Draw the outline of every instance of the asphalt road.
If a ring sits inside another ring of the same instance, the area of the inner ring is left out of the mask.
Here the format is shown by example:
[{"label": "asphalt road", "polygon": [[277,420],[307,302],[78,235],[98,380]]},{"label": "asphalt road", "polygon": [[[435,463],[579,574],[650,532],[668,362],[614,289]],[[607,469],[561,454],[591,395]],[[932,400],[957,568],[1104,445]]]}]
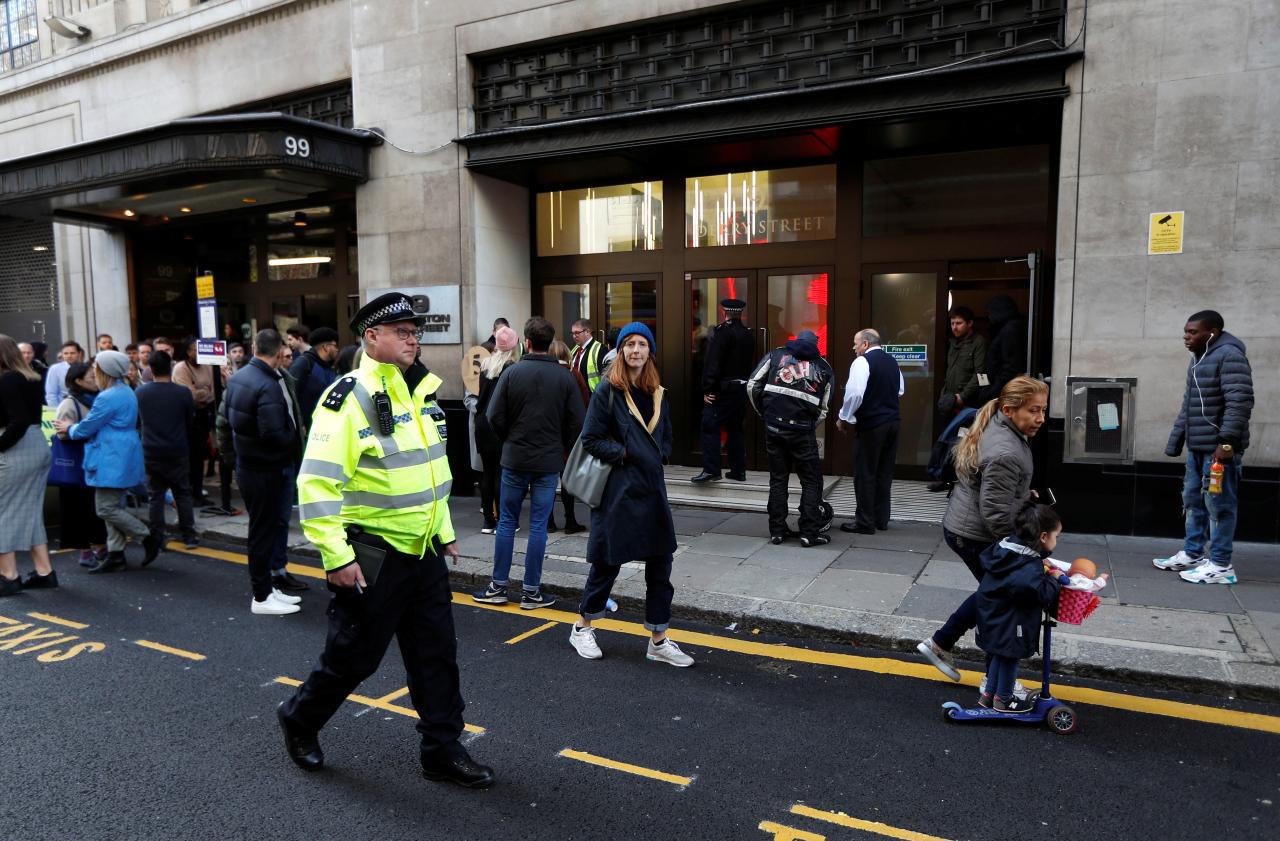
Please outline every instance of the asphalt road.
[{"label": "asphalt road", "polygon": [[[63,587],[0,600],[0,792],[0,839],[488,839],[516,835],[529,839],[1010,839],[1275,839],[1280,795],[1280,707],[1154,692],[1151,699],[1190,702],[1190,719],[1077,703],[1082,729],[1069,737],[1032,727],[947,724],[939,716],[943,700],[971,701],[973,690],[917,677],[914,662],[834,645],[752,636],[748,629],[680,628],[716,636],[683,646],[699,661],[687,671],[645,661],[637,616],[599,635],[606,658],[587,662],[569,648],[564,614],[505,612],[455,605],[467,722],[485,732],[466,736],[473,756],[495,767],[500,780],[491,790],[475,792],[421,780],[407,697],[376,706],[349,701],[322,734],[327,770],[306,775],[285,758],[273,710],[322,650],[327,598],[315,580],[299,615],[253,617],[245,568],[228,560],[168,552],[150,569],[97,577],[84,574],[70,554],[58,556]],[[358,691],[367,698],[383,698],[405,686],[394,647],[379,672]],[[1223,709],[1254,714],[1230,726],[1192,720]],[[636,766],[629,772],[582,760],[583,754]],[[767,642],[785,642],[794,656],[765,656]],[[1073,682],[1094,687],[1125,698],[1132,688]],[[198,660],[138,644],[155,643],[202,657]],[[553,623],[512,645],[506,641]]]}]

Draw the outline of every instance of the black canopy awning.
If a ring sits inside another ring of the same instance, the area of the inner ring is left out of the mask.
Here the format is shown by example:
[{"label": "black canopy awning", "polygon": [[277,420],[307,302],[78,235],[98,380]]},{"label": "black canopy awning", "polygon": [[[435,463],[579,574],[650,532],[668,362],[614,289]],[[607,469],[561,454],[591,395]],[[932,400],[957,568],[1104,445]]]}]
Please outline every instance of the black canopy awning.
[{"label": "black canopy awning", "polygon": [[0,162],[0,214],[106,225],[124,225],[169,215],[221,212],[249,204],[267,204],[295,200],[318,192],[351,188],[368,179],[368,149],[382,142],[373,132],[347,129],[279,113],[194,117]]},{"label": "black canopy awning", "polygon": [[468,149],[468,168],[524,183],[539,183],[547,173],[563,171],[556,163],[570,159],[624,157],[634,162],[652,162],[689,148],[691,144],[735,142],[764,137],[810,133],[821,129],[1021,101],[1065,97],[1069,91],[1064,80],[1064,69],[1084,55],[1082,50],[1052,50],[908,75],[847,81],[799,90],[758,94],[643,111],[584,118],[472,134],[456,140]]}]

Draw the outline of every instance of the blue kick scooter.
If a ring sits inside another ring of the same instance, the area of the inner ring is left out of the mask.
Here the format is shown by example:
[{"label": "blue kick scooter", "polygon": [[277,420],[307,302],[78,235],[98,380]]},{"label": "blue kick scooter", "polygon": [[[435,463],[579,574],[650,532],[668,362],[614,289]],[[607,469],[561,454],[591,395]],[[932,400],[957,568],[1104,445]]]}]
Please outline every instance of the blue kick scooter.
[{"label": "blue kick scooter", "polygon": [[1043,634],[1043,666],[1042,687],[1033,709],[1025,713],[1006,713],[978,706],[964,707],[953,701],[942,704],[942,714],[945,721],[963,723],[1000,721],[1030,724],[1043,724],[1055,733],[1066,735],[1077,731],[1079,720],[1073,708],[1052,697],[1050,687],[1051,631],[1058,623],[1046,614],[1042,620]]}]

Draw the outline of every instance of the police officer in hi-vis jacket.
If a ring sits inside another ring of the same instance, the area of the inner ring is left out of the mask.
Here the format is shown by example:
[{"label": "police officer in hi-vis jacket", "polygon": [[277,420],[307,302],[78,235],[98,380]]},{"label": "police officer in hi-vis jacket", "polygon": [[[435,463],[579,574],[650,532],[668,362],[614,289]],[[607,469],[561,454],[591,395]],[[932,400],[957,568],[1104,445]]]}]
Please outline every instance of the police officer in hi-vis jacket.
[{"label": "police officer in hi-vis jacket", "polygon": [[277,712],[290,758],[305,770],[319,770],[324,764],[317,733],[353,690],[376,671],[393,635],[398,639],[421,737],[421,766],[425,778],[481,789],[494,783],[493,770],[473,761],[459,741],[464,722],[446,556],[457,559],[448,503],[451,476],[447,461],[445,416],[434,397],[442,382],[416,359],[422,319],[405,294],[388,292],[359,309],[350,327],[363,341],[364,355],[358,368],[326,389],[315,412],[298,481],[301,524],[306,536],[320,551],[333,596],[327,642],[316,669]]}]

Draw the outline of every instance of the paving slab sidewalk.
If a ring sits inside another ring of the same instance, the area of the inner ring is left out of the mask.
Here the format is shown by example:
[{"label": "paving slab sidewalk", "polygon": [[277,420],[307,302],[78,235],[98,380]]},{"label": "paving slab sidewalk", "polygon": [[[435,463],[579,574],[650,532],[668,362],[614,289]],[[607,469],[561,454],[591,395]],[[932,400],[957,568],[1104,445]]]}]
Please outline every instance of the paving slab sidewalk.
[{"label": "paving slab sidewalk", "polygon": [[[943,542],[938,525],[894,521],[888,531],[872,536],[847,534],[834,527],[829,546],[805,550],[792,540],[776,548],[768,542],[764,514],[673,508],[678,544],[673,571],[676,617],[735,626],[740,634],[755,628],[793,636],[811,636],[894,650],[914,650],[976,586],[971,574]],[[1280,699],[1280,544],[1237,544],[1234,561],[1241,583],[1233,586],[1189,584],[1152,566],[1150,559],[1177,551],[1177,540],[1065,533],[1054,556],[1066,559],[1087,556],[1112,577],[1099,609],[1081,626],[1060,625],[1054,637],[1055,671],[1141,684],[1271,700]],[[455,497],[450,504],[462,557],[453,572],[454,586],[463,590],[488,583],[494,537],[482,534],[478,498]],[[586,579],[585,535],[549,534],[543,585],[573,608]],[[244,544],[248,518],[198,515],[197,526],[208,538]],[[637,566],[621,574],[613,595],[626,611],[643,612],[643,570]],[[292,553],[315,557],[316,553],[297,527],[296,513],[289,541]],[[980,663],[981,655],[970,632],[956,649],[962,659]],[[521,576],[527,530],[517,536],[513,581]],[[589,522],[586,509],[579,505],[579,521]]]}]

